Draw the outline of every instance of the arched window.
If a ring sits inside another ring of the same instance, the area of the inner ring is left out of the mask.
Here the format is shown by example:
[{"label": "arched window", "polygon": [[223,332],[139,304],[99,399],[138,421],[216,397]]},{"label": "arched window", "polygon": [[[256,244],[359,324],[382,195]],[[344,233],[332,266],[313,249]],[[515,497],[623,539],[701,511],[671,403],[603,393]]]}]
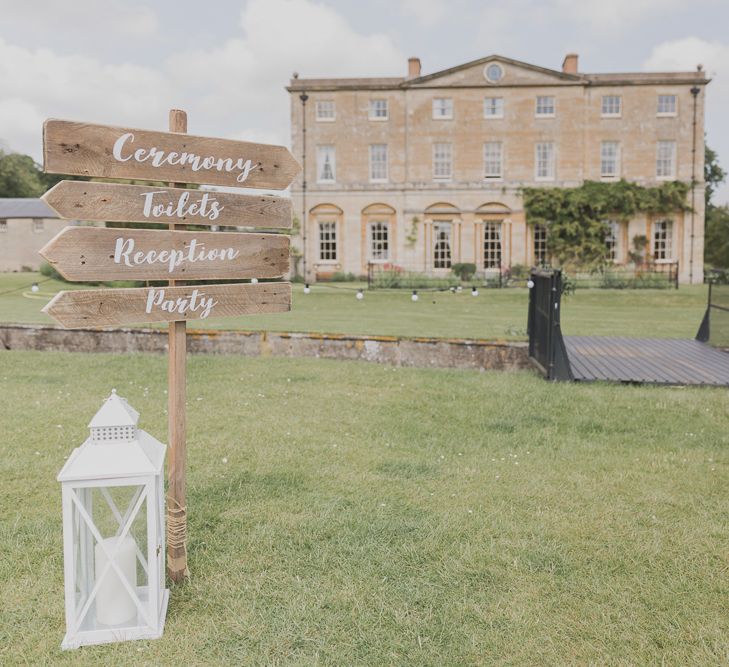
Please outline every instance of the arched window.
[{"label": "arched window", "polygon": [[376,203],[368,206],[362,210],[363,239],[366,246],[363,250],[363,260],[365,264],[375,262],[389,262],[394,260],[394,245],[395,209],[386,204]]},{"label": "arched window", "polygon": [[329,263],[338,261],[340,256],[342,210],[334,204],[321,204],[310,210],[310,215],[315,226],[314,230],[316,242],[315,257],[321,262]]},{"label": "arched window", "polygon": [[460,210],[451,204],[441,202],[430,206],[423,211],[427,219],[432,225],[431,245],[433,269],[450,269],[455,257],[459,257],[454,245],[457,240],[454,236],[454,228],[460,221]]}]

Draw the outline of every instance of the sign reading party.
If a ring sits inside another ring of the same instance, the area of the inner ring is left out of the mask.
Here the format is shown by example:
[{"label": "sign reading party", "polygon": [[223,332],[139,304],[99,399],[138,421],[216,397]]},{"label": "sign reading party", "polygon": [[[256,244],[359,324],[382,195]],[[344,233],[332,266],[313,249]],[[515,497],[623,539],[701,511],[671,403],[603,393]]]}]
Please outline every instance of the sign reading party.
[{"label": "sign reading party", "polygon": [[291,294],[291,283],[275,282],[266,282],[255,284],[242,283],[232,284],[208,284],[189,286],[80,290],[60,291],[42,310],[66,328],[75,328],[124,325],[122,324],[199,320],[204,320],[212,316],[229,316],[285,312],[290,310]]}]

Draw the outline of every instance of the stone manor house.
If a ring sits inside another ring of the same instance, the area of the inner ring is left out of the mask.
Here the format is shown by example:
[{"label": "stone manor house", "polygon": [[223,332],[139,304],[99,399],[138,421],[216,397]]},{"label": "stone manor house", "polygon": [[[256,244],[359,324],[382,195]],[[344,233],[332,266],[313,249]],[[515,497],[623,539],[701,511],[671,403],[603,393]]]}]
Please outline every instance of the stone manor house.
[{"label": "stone manor house", "polygon": [[608,181],[624,179],[648,186],[671,180],[694,181],[694,212],[638,216],[628,222],[610,221],[609,252],[615,264],[626,264],[634,236],[645,236],[649,241],[648,250],[656,263],[679,263],[681,283],[703,281],[704,198],[704,93],[708,80],[700,68],[693,72],[588,74],[579,71],[577,54],[568,54],[560,72],[495,55],[423,76],[419,58],[409,59],[407,78],[306,79],[295,76],[290,80],[292,151],[305,165],[305,172],[292,186],[294,210],[302,225],[301,245],[305,242],[306,277],[311,282],[342,271],[365,275],[371,262],[434,275],[449,273],[453,263],[475,263],[480,274],[547,262],[546,229],[527,221],[518,189],[525,186],[575,187],[587,180]]}]

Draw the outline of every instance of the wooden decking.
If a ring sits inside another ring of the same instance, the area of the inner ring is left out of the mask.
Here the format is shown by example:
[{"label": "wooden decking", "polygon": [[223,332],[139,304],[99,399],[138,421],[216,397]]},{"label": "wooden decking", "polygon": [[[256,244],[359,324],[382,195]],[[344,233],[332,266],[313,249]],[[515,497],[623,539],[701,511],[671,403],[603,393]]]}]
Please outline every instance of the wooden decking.
[{"label": "wooden decking", "polygon": [[694,340],[583,336],[563,336],[574,381],[608,381],[681,385],[729,386],[729,354]]}]

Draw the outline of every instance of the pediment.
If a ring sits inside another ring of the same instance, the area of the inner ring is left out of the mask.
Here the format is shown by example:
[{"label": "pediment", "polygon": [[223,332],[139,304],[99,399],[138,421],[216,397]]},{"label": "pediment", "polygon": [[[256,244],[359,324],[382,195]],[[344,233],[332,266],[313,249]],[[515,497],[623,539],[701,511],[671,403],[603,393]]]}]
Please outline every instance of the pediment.
[{"label": "pediment", "polygon": [[[404,87],[459,87],[463,86],[472,87],[527,86],[554,85],[573,85],[582,83],[586,80],[580,75],[569,74],[537,66],[496,55],[492,55],[475,61],[406,81]],[[486,75],[487,67],[495,64],[501,68],[502,74],[500,79],[489,80]]]}]

